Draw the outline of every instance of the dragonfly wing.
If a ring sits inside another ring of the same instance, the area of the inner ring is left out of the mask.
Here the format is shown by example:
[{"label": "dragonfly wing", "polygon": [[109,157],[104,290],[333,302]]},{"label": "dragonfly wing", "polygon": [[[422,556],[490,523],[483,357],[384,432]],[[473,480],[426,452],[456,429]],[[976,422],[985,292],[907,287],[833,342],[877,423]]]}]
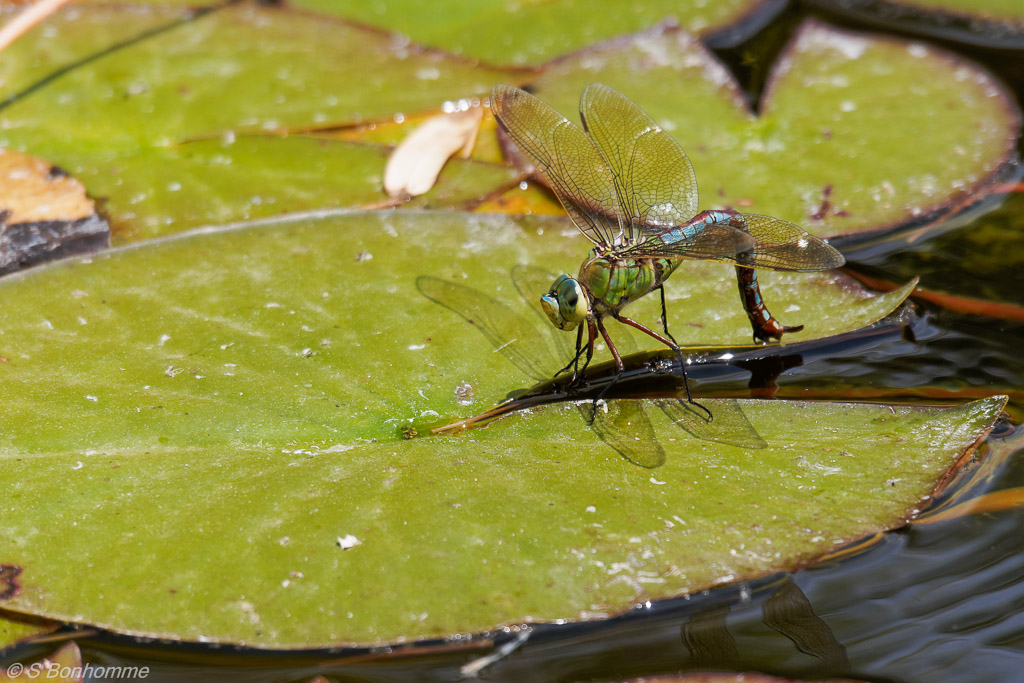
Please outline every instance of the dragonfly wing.
[{"label": "dragonfly wing", "polygon": [[527,376],[539,382],[550,378],[557,368],[559,361],[539,330],[539,325],[534,321],[521,316],[502,303],[474,289],[431,276],[420,276],[416,281],[417,289],[427,298],[453,311],[481,332],[495,349]]},{"label": "dragonfly wing", "polygon": [[713,420],[708,420],[704,414],[682,399],[659,399],[654,401],[672,423],[696,438],[712,442],[726,444],[748,449],[764,449],[767,444],[746,417],[739,402],[734,399],[719,399],[714,402]]},{"label": "dragonfly wing", "polygon": [[754,261],[754,266],[775,270],[798,271],[816,271],[837,268],[845,264],[845,259],[841,253],[822,239],[808,233],[797,225],[768,216],[751,214],[741,214],[747,229],[757,242]]},{"label": "dragonfly wing", "polygon": [[662,446],[658,443],[654,429],[644,410],[643,401],[631,400],[613,400],[603,404],[603,408],[597,408],[592,402],[578,403],[577,408],[583,418],[591,422],[591,428],[600,439],[623,457],[635,464],[648,469],[654,469],[664,464],[666,457]]},{"label": "dragonfly wing", "polygon": [[[594,83],[587,87],[581,96],[580,113],[586,131],[594,141],[612,174],[626,229],[638,232],[660,232],[668,227],[683,225],[696,215],[698,208],[698,192],[696,178],[690,161],[678,142],[658,126],[654,120],[632,101],[617,91],[601,84]],[[641,234],[630,234],[633,244],[641,240]]]},{"label": "dragonfly wing", "polygon": [[549,182],[552,189],[577,227],[595,244],[610,246],[621,233],[620,211],[611,174],[594,144],[584,131],[541,100],[518,88],[506,85],[496,85],[491,94],[490,105],[493,113],[503,128]]},{"label": "dragonfly wing", "polygon": [[657,235],[652,235],[636,246],[621,252],[624,257],[638,258],[705,259],[751,267],[787,271],[816,271],[833,269],[844,265],[845,259],[840,252],[823,240],[808,233],[797,225],[768,216],[749,214],[735,214],[736,218],[742,220],[735,225],[728,223],[696,223],[666,230]]},{"label": "dragonfly wing", "polygon": [[748,253],[755,249],[757,245],[755,238],[747,233],[726,223],[700,223],[693,225],[684,225],[666,230],[658,234],[648,235],[638,244],[621,252],[622,257],[637,258],[666,258],[675,259],[686,258],[723,261],[735,263],[739,254]]}]

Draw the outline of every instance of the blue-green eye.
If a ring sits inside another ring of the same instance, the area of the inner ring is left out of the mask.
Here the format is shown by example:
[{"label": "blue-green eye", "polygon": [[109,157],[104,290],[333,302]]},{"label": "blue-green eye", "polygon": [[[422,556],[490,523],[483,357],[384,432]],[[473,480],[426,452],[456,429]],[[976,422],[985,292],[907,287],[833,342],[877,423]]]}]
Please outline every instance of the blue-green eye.
[{"label": "blue-green eye", "polygon": [[589,311],[589,302],[585,292],[577,280],[567,275],[561,275],[556,279],[547,293],[541,297],[541,305],[552,324],[563,330],[573,330],[586,318]]}]

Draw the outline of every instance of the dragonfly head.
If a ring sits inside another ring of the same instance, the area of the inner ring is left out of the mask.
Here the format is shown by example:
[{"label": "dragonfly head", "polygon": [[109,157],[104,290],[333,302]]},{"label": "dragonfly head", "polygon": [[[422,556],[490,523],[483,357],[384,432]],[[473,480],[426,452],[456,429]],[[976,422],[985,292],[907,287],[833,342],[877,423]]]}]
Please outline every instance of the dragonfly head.
[{"label": "dragonfly head", "polygon": [[561,275],[556,279],[547,293],[541,297],[541,305],[546,314],[555,326],[566,331],[573,330],[586,319],[589,312],[589,299],[584,289],[576,279],[567,275]]}]

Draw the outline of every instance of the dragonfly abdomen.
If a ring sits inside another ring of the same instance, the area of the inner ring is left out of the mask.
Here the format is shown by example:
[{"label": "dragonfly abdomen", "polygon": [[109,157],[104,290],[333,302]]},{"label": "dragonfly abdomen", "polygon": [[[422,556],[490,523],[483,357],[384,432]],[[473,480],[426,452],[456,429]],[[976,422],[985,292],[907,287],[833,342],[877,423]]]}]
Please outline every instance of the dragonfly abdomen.
[{"label": "dragonfly abdomen", "polygon": [[784,326],[768,311],[760,291],[756,268],[736,266],[737,280],[742,302],[752,326],[754,339],[761,342],[767,342],[780,339],[784,333],[803,330],[803,325],[795,326]]},{"label": "dragonfly abdomen", "polygon": [[[761,294],[756,270],[754,266],[757,260],[756,248],[731,255],[731,259],[736,263],[737,280],[742,302],[751,324],[755,341],[764,342],[781,339],[783,333],[799,331],[804,326],[784,326],[769,312]],[[750,233],[745,217],[740,213],[729,210],[706,210],[699,214],[686,224],[666,233],[662,238],[669,243],[680,241],[694,241],[701,231],[716,223],[721,223],[744,232]]]}]

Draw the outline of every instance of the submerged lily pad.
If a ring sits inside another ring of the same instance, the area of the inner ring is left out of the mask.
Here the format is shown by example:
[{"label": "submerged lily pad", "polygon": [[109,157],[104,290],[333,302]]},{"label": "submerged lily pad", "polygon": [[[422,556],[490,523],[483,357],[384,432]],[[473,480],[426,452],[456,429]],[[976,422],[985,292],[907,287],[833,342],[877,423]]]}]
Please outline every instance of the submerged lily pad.
[{"label": "submerged lily pad", "polygon": [[889,227],[923,215],[940,212],[990,180],[1014,154],[1021,116],[1007,90],[989,73],[950,54],[921,43],[848,32],[815,22],[806,22],[774,68],[756,116],[747,108],[738,86],[724,67],[692,38],[674,31],[610,43],[557,62],[535,82],[535,94],[575,120],[581,90],[594,80],[608,84],[632,98],[681,143],[692,160],[702,195],[701,208],[730,207],[790,220],[819,235],[838,235]]},{"label": "submerged lily pad", "polygon": [[[454,437],[399,438],[406,420],[460,412],[516,386],[523,376],[460,318],[419,294],[416,277],[435,272],[511,302],[519,295],[508,273],[522,260],[550,268],[580,245],[497,218],[383,212],[203,233],[35,269],[0,281],[6,304],[0,312],[3,396],[0,402],[0,564],[18,568],[18,589],[1,602],[3,608],[134,633],[279,647],[369,644],[487,629],[507,622],[587,618],[620,612],[637,600],[657,599],[800,565],[844,542],[902,523],[927,499],[937,480],[986,430],[1005,402],[999,397],[955,408],[749,401],[733,402],[760,441],[751,448],[687,435],[650,402],[611,402],[606,423],[628,438],[628,415],[642,414],[665,459],[638,468],[585,425],[574,406],[548,407]],[[851,297],[845,286],[804,287],[804,300]],[[850,323],[845,318],[820,320],[819,332]],[[740,309],[732,291],[716,306]],[[707,400],[712,411],[725,416],[728,405]],[[701,305],[712,307],[713,287]]]},{"label": "submerged lily pad", "polygon": [[[221,9],[187,20],[184,11],[87,6],[67,9],[5,51],[0,94],[9,98],[0,113],[0,146],[29,151],[73,173],[103,205],[121,242],[211,223],[236,221],[311,208],[379,204],[385,200],[380,181],[388,149],[305,137],[293,133],[391,119],[407,111],[439,111],[445,101],[487,92],[495,82],[509,79],[510,71],[483,67],[393,40],[377,32],[358,28],[337,19],[280,8],[243,4]],[[509,182],[510,170],[464,161],[450,164],[439,188],[429,195],[433,206],[475,198]],[[452,184],[461,187],[453,199]]]},{"label": "submerged lily pad", "polygon": [[981,45],[987,48],[1003,48],[1018,49],[1024,46],[1024,6],[1016,0],[813,0],[813,4],[866,21],[880,24],[891,30],[895,26],[906,31]]},{"label": "submerged lily pad", "polygon": [[6,648],[19,643],[29,638],[49,633],[59,628],[59,623],[35,619],[28,620],[14,617],[16,615],[0,612],[0,654]]}]

